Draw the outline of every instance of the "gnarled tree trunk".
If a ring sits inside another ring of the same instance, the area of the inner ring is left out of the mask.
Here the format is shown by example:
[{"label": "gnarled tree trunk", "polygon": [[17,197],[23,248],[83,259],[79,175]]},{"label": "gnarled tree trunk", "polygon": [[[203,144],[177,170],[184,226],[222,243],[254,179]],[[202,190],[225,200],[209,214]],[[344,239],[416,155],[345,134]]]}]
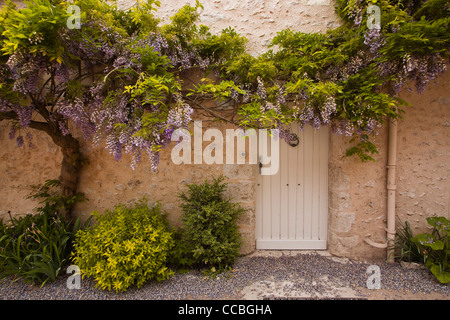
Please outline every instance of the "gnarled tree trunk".
[{"label": "gnarled tree trunk", "polygon": [[[63,158],[59,180],[61,184],[61,195],[65,197],[62,201],[63,206],[60,213],[70,220],[73,220],[72,213],[74,202],[63,201],[71,198],[77,194],[79,176],[82,164],[82,156],[79,141],[70,134],[64,135],[59,128],[57,120],[55,121],[50,120],[49,114],[45,106],[39,106],[40,113],[46,121],[31,121],[29,125],[30,128],[42,131],[49,135],[54,143],[61,148]],[[5,120],[18,120],[17,112],[12,111],[8,112],[0,112],[0,121]]]},{"label": "gnarled tree trunk", "polygon": [[79,141],[70,134],[64,136],[62,133],[56,126],[50,125],[49,130],[45,130],[50,136],[55,144],[61,148],[62,155],[63,157],[59,179],[61,186],[61,194],[63,197],[61,204],[60,214],[64,215],[68,219],[73,221],[72,210],[75,203],[72,201],[66,202],[77,194],[79,176],[82,165],[82,156]]},{"label": "gnarled tree trunk", "polygon": [[[71,136],[63,140],[63,144],[59,145],[63,156],[61,170],[59,178],[61,185],[61,193],[64,198],[67,199],[74,197],[77,192],[78,185],[79,179],[79,175],[81,168],[81,155],[79,143],[76,139]],[[72,219],[72,211],[74,203],[72,202],[68,203],[66,202],[64,207],[61,209],[61,213],[65,215],[67,219]]]},{"label": "gnarled tree trunk", "polygon": [[78,187],[78,184],[81,167],[81,160],[82,158],[80,149],[80,145],[77,139],[73,138],[70,134],[53,140],[57,146],[61,147],[62,156],[63,156],[59,181],[61,184],[61,195],[64,197],[61,204],[60,213],[64,215],[68,220],[73,220],[72,214],[72,210],[75,203],[72,201],[67,201],[76,195]]}]

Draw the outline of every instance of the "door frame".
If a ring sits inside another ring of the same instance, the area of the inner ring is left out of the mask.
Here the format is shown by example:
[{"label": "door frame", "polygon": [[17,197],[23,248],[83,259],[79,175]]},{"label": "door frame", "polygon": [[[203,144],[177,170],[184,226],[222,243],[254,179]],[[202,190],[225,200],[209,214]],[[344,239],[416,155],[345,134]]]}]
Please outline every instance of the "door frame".
[{"label": "door frame", "polygon": [[277,250],[300,250],[304,249],[319,250],[326,250],[328,237],[328,180],[329,128],[325,127],[316,130],[309,126],[305,127],[303,131],[298,130],[298,125],[293,124],[292,131],[297,134],[300,142],[298,146],[294,147],[289,146],[285,141],[280,141],[279,172],[275,175],[258,175],[256,190],[256,222],[255,227],[256,249]]}]

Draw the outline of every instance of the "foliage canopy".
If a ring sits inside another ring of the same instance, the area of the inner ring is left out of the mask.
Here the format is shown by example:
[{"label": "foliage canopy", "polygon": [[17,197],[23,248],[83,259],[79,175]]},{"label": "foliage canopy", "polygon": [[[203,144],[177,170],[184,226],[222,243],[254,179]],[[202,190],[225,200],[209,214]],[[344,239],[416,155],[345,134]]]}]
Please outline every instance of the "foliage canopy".
[{"label": "foliage canopy", "polygon": [[[201,4],[183,6],[165,26],[153,15],[160,2],[155,0],[142,1],[126,11],[119,11],[115,3],[101,0],[78,0],[71,3],[80,7],[81,28],[70,29],[66,21],[72,17],[67,10],[68,2],[57,0],[35,0],[25,2],[27,7],[19,10],[10,2],[0,12],[0,61],[0,120],[12,120],[15,124],[11,134],[21,146],[25,136],[31,141],[27,128],[54,130],[69,136],[69,119],[81,128],[86,138],[92,138],[95,144],[103,138],[117,161],[124,151],[134,154],[133,167],[140,159],[142,150],[147,152],[155,169],[158,164],[160,150],[170,142],[175,129],[188,127],[194,109],[245,128],[278,128],[283,138],[290,140],[289,124],[293,122],[318,128],[328,124],[336,134],[351,136],[356,142],[347,154],[356,154],[363,160],[371,160],[378,149],[372,142],[378,128],[386,119],[399,117],[406,103],[396,95],[412,79],[419,93],[447,67],[449,43],[449,1],[437,0],[422,1],[414,0],[391,1],[387,0],[337,0],[337,12],[342,19],[342,26],[322,34],[310,34],[286,29],[273,38],[270,50],[256,57],[246,52],[246,39],[229,27],[218,34],[212,34],[207,26],[200,24],[198,10]],[[205,77],[212,74],[216,76],[196,83],[193,89],[187,89],[186,76],[191,69],[204,70]],[[224,100],[235,105],[232,111],[206,107],[202,103],[207,99]],[[380,23],[375,25],[368,5],[376,5],[380,10]],[[34,113],[38,113],[46,120],[43,124],[34,119]]]}]

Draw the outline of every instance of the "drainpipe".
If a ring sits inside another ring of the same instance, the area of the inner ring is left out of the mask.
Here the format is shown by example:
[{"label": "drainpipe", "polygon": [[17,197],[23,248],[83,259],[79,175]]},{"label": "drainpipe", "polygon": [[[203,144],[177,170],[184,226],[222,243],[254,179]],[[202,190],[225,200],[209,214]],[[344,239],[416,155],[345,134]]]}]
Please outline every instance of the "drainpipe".
[{"label": "drainpipe", "polygon": [[388,262],[394,262],[394,249],[393,247],[395,238],[396,230],[395,222],[396,210],[395,206],[396,202],[396,188],[397,190],[396,181],[397,153],[397,119],[390,119],[389,124],[389,133],[387,171],[387,240],[387,258]]},{"label": "drainpipe", "polygon": [[396,232],[395,220],[396,188],[397,146],[397,119],[390,119],[389,122],[388,148],[387,171],[387,208],[386,212],[387,224],[386,230],[387,234],[387,243],[378,243],[373,241],[367,237],[365,238],[365,242],[372,246],[377,248],[386,249],[387,261],[391,263],[394,262],[394,246],[393,248]]}]

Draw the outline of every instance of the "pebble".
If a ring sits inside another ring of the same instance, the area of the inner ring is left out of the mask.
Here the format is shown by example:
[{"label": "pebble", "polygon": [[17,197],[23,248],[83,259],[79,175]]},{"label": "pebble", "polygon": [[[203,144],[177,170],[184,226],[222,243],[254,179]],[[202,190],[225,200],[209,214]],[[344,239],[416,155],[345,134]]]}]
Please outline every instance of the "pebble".
[{"label": "pebble", "polygon": [[[413,293],[437,293],[450,298],[450,286],[440,284],[428,270],[423,268],[406,268],[399,263],[390,264],[383,262],[371,263],[337,258],[315,252],[303,253],[282,252],[275,255],[260,254],[241,257],[236,261],[232,272],[225,273],[213,278],[205,276],[199,271],[195,270],[182,274],[177,273],[168,280],[160,282],[150,281],[139,289],[132,287],[122,293],[97,289],[92,279],[82,278],[80,289],[68,289],[66,284],[69,275],[63,275],[54,282],[45,284],[42,288],[18,281],[14,282],[6,279],[0,283],[0,299],[7,300],[198,300],[202,299],[215,300],[231,299],[236,300],[246,299],[245,289],[253,288],[257,299],[294,299],[304,297],[310,297],[347,298],[342,296],[343,288],[354,293],[350,298],[367,299],[367,280],[369,275],[365,272],[369,266],[374,264],[380,267],[381,289],[393,292],[407,291]],[[393,295],[386,295],[385,299],[391,299]]]}]

